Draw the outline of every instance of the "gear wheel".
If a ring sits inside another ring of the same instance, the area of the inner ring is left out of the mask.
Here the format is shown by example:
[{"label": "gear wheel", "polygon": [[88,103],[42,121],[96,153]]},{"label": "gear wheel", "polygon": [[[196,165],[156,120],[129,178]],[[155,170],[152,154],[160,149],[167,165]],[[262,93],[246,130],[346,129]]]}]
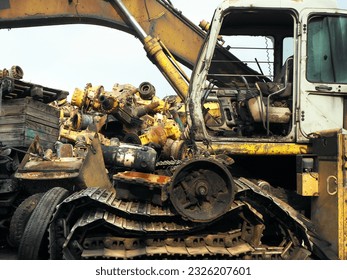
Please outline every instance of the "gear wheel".
[{"label": "gear wheel", "polygon": [[216,160],[208,159],[198,159],[194,160],[190,160],[180,165],[175,171],[172,177],[172,182],[169,188],[169,198],[176,211],[185,219],[194,222],[199,222],[203,223],[212,221],[218,218],[228,211],[234,199],[234,194],[235,188],[234,181],[229,171],[223,164]]},{"label": "gear wheel", "polygon": [[73,94],[71,100],[71,104],[78,107],[80,110],[85,104],[87,95],[86,92],[79,89],[76,89]]}]

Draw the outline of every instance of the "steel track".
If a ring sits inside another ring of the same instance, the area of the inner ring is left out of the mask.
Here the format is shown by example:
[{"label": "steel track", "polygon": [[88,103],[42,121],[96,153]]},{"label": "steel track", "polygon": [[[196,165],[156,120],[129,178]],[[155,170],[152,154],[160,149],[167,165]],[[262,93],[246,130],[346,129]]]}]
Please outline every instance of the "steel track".
[{"label": "steel track", "polygon": [[186,259],[190,258],[201,259],[306,259],[313,253],[312,230],[310,223],[300,214],[279,199],[263,191],[255,184],[243,177],[235,180],[238,189],[235,196],[235,200],[228,212],[218,219],[207,223],[196,223],[184,220],[168,206],[157,206],[147,202],[123,201],[116,198],[115,193],[98,188],[92,188],[80,191],[67,198],[59,205],[49,228],[50,249],[51,259],[136,259],[140,258],[159,259]]}]

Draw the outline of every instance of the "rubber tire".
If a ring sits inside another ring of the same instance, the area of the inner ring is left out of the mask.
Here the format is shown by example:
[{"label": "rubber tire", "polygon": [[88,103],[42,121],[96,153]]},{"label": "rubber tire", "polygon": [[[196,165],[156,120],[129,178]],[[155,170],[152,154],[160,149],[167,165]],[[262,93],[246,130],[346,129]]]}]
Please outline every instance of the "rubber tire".
[{"label": "rubber tire", "polygon": [[11,219],[9,230],[9,242],[12,247],[18,248],[24,232],[27,223],[38,204],[41,198],[43,197],[44,193],[37,193],[26,198],[16,209]]},{"label": "rubber tire", "polygon": [[19,247],[18,254],[18,258],[22,260],[49,259],[48,246],[48,228],[49,224],[57,205],[65,199],[69,194],[69,193],[65,188],[55,187],[46,192],[39,202],[37,206],[33,212],[27,224]]}]

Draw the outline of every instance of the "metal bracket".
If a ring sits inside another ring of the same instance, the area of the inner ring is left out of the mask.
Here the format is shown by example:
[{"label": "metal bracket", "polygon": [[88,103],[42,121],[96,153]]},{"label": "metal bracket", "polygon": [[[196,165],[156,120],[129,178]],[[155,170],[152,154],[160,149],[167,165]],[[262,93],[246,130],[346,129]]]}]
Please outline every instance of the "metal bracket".
[{"label": "metal bracket", "polygon": [[[332,196],[336,194],[337,194],[337,177],[332,175],[330,176],[328,176],[327,179],[327,193]],[[334,191],[331,191],[330,180],[333,179],[336,186]]]}]

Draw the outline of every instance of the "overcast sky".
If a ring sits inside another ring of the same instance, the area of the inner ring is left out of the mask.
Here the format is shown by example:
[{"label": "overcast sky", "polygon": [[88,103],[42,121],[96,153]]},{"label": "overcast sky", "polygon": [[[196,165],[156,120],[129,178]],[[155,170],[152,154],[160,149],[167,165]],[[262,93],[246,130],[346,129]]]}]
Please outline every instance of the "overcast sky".
[{"label": "overcast sky", "polygon": [[[92,26],[72,25],[68,26],[59,26],[15,29],[9,30],[0,30],[1,41],[0,48],[1,55],[0,68],[9,68],[13,65],[20,65],[24,71],[24,80],[34,83],[69,91],[71,96],[76,87],[83,88],[89,82],[95,85],[103,85],[106,90],[111,90],[114,83],[123,84],[127,83],[137,86],[144,81],[149,81],[156,87],[158,95],[162,97],[168,95],[174,94],[174,92],[159,71],[147,58],[140,41],[130,34],[104,27]],[[188,18],[197,25],[203,19],[210,21],[215,8],[221,1],[217,0],[171,0],[174,6],[181,11]],[[347,0],[339,0],[341,7],[347,8]]]},{"label": "overcast sky", "polygon": [[[145,81],[151,82],[156,88],[158,95],[162,97],[175,93],[159,71],[148,59],[140,41],[132,35],[121,31],[99,26],[87,25],[71,25],[67,26],[58,26],[27,28],[20,28],[8,30],[0,30],[1,43],[0,48],[1,57],[0,68],[9,68],[13,65],[20,65],[24,71],[24,76],[23,80],[69,91],[71,96],[76,87],[83,88],[89,81],[94,85],[103,85],[106,90],[111,90],[115,83],[124,84],[128,83],[136,86]],[[221,0],[200,1],[196,0],[170,0],[178,10],[197,25],[202,19],[209,20],[212,16],[215,8]]]}]

